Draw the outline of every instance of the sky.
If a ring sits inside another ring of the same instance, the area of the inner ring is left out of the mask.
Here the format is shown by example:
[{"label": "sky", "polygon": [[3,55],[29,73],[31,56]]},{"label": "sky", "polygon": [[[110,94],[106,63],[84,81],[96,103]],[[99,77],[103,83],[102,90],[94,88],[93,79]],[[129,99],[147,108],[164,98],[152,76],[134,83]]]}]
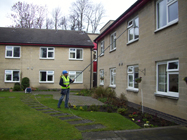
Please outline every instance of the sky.
[{"label": "sky", "polygon": [[[11,25],[13,25],[13,23],[9,17],[10,17],[11,11],[11,7],[16,3],[19,1],[29,3],[31,3],[43,6],[47,6],[48,9],[50,13],[52,10],[53,9],[57,7],[61,7],[62,13],[65,17],[66,16],[69,14],[71,3],[77,1],[75,0],[0,0],[0,27],[7,27]],[[99,28],[101,28],[110,20],[114,20],[116,19],[128,9],[132,4],[136,2],[136,0],[90,0],[94,3],[101,3],[103,4],[106,11],[105,16],[102,20],[100,25]]]}]

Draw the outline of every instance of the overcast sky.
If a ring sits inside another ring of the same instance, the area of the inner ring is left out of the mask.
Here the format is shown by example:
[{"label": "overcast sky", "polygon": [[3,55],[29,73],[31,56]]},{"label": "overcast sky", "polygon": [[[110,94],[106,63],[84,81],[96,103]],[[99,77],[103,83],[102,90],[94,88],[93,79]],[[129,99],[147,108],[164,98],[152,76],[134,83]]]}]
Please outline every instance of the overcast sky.
[{"label": "overcast sky", "polygon": [[[46,5],[47,6],[49,11],[53,11],[51,10],[57,7],[61,7],[62,8],[62,12],[64,16],[69,14],[70,8],[72,2],[77,1],[75,0],[0,0],[0,27],[5,27],[9,26],[13,24],[9,17],[7,16],[10,16],[12,6],[19,1],[24,2],[31,3],[44,6]],[[106,17],[104,18],[103,19],[101,24],[99,28],[100,28],[106,23],[110,20],[114,20],[117,18],[124,12],[134,3],[137,1],[135,0],[111,0],[113,1],[107,0],[90,0],[93,1],[95,3],[101,3],[103,4],[106,11]]]}]

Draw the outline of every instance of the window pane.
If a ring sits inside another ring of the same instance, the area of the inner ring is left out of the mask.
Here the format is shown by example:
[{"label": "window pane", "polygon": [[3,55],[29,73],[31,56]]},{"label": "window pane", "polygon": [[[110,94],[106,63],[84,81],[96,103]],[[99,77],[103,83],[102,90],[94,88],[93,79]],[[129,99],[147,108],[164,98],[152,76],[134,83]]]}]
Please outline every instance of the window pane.
[{"label": "window pane", "polygon": [[172,92],[178,92],[178,74],[169,74],[169,91]]},{"label": "window pane", "polygon": [[75,58],[75,53],[70,53],[70,58]]},{"label": "window pane", "polygon": [[[137,79],[139,76],[138,67],[134,67],[134,79]],[[134,81],[134,88],[138,88],[138,83]]]},{"label": "window pane", "polygon": [[46,72],[40,72],[40,81],[46,81]]},{"label": "window pane", "polygon": [[53,48],[48,48],[48,50],[53,50]]},{"label": "window pane", "polygon": [[111,50],[113,50],[113,45],[114,41],[113,43],[114,39],[113,35],[111,35]]},{"label": "window pane", "polygon": [[77,50],[77,59],[82,59],[82,50]]},{"label": "window pane", "polygon": [[116,85],[116,74],[114,74],[113,77],[114,81],[114,85]]},{"label": "window pane", "polygon": [[164,64],[163,65],[159,65],[158,68],[158,91],[167,92],[167,79],[166,66],[168,65]]},{"label": "window pane", "polygon": [[[78,75],[80,76],[77,77],[76,82],[82,82],[82,74],[79,73],[81,72],[76,72],[76,77]],[[79,75],[79,74],[80,74],[81,75]]]},{"label": "window pane", "polygon": [[139,28],[138,27],[134,29],[135,35],[135,39],[139,38]]},{"label": "window pane", "polygon": [[48,52],[48,57],[52,57],[53,59],[53,52]]},{"label": "window pane", "polygon": [[53,75],[48,75],[48,81],[53,81]]},{"label": "window pane", "polygon": [[75,51],[75,49],[70,49],[70,51]]},{"label": "window pane", "polygon": [[19,71],[13,71],[13,81],[19,81]]},{"label": "window pane", "polygon": [[178,2],[176,2],[174,3],[168,7],[168,11],[169,15],[168,14],[169,18],[169,21],[167,22],[170,22],[178,18]]},{"label": "window pane", "polygon": [[129,87],[133,87],[133,75],[129,75]]},{"label": "window pane", "polygon": [[133,40],[134,32],[134,30],[133,32],[134,28],[131,28],[129,31],[129,41]]},{"label": "window pane", "polygon": [[167,24],[166,11],[166,0],[164,0],[160,1],[157,5],[157,14],[158,18],[157,16],[158,24],[158,28],[160,28],[166,25]]},{"label": "window pane", "polygon": [[168,64],[168,69],[172,70],[173,69],[178,69],[178,62],[172,62]]},{"label": "window pane", "polygon": [[42,58],[46,58],[47,56],[47,48],[41,48],[41,56]]},{"label": "window pane", "polygon": [[20,47],[14,47],[14,57],[20,57]]},{"label": "window pane", "polygon": [[11,74],[6,74],[6,81],[11,81]]},{"label": "window pane", "polygon": [[6,56],[12,56],[12,51],[8,50]]}]

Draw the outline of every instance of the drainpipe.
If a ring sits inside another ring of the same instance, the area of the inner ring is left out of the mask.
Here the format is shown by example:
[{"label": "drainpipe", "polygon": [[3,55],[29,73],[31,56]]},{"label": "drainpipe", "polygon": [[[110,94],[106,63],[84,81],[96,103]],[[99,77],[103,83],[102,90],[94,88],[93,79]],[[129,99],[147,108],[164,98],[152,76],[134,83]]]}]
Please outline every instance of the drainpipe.
[{"label": "drainpipe", "polygon": [[[92,79],[92,66],[93,64],[91,64],[90,68],[90,89],[91,91]],[[91,54],[91,63],[92,63],[93,59],[92,61],[92,48],[90,48]]]}]

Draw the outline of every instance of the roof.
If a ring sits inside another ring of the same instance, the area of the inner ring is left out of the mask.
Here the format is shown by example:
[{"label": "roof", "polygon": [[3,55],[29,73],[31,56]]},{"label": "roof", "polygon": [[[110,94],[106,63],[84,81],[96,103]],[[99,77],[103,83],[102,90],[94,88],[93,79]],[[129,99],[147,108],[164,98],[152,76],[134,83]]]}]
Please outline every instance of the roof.
[{"label": "roof", "polygon": [[151,0],[138,0],[128,9],[120,16],[107,28],[93,41],[97,43],[99,40],[103,39],[103,37],[104,37],[117,27],[122,24],[125,20],[135,12],[138,10],[143,6],[149,1]]},{"label": "roof", "polygon": [[58,46],[73,47],[77,46],[78,47],[94,47],[94,46],[88,35],[84,32],[80,31],[62,30],[57,30],[37,29],[33,29],[13,28],[2,28],[1,26],[0,31],[0,44],[11,45],[24,45],[43,46]]}]

